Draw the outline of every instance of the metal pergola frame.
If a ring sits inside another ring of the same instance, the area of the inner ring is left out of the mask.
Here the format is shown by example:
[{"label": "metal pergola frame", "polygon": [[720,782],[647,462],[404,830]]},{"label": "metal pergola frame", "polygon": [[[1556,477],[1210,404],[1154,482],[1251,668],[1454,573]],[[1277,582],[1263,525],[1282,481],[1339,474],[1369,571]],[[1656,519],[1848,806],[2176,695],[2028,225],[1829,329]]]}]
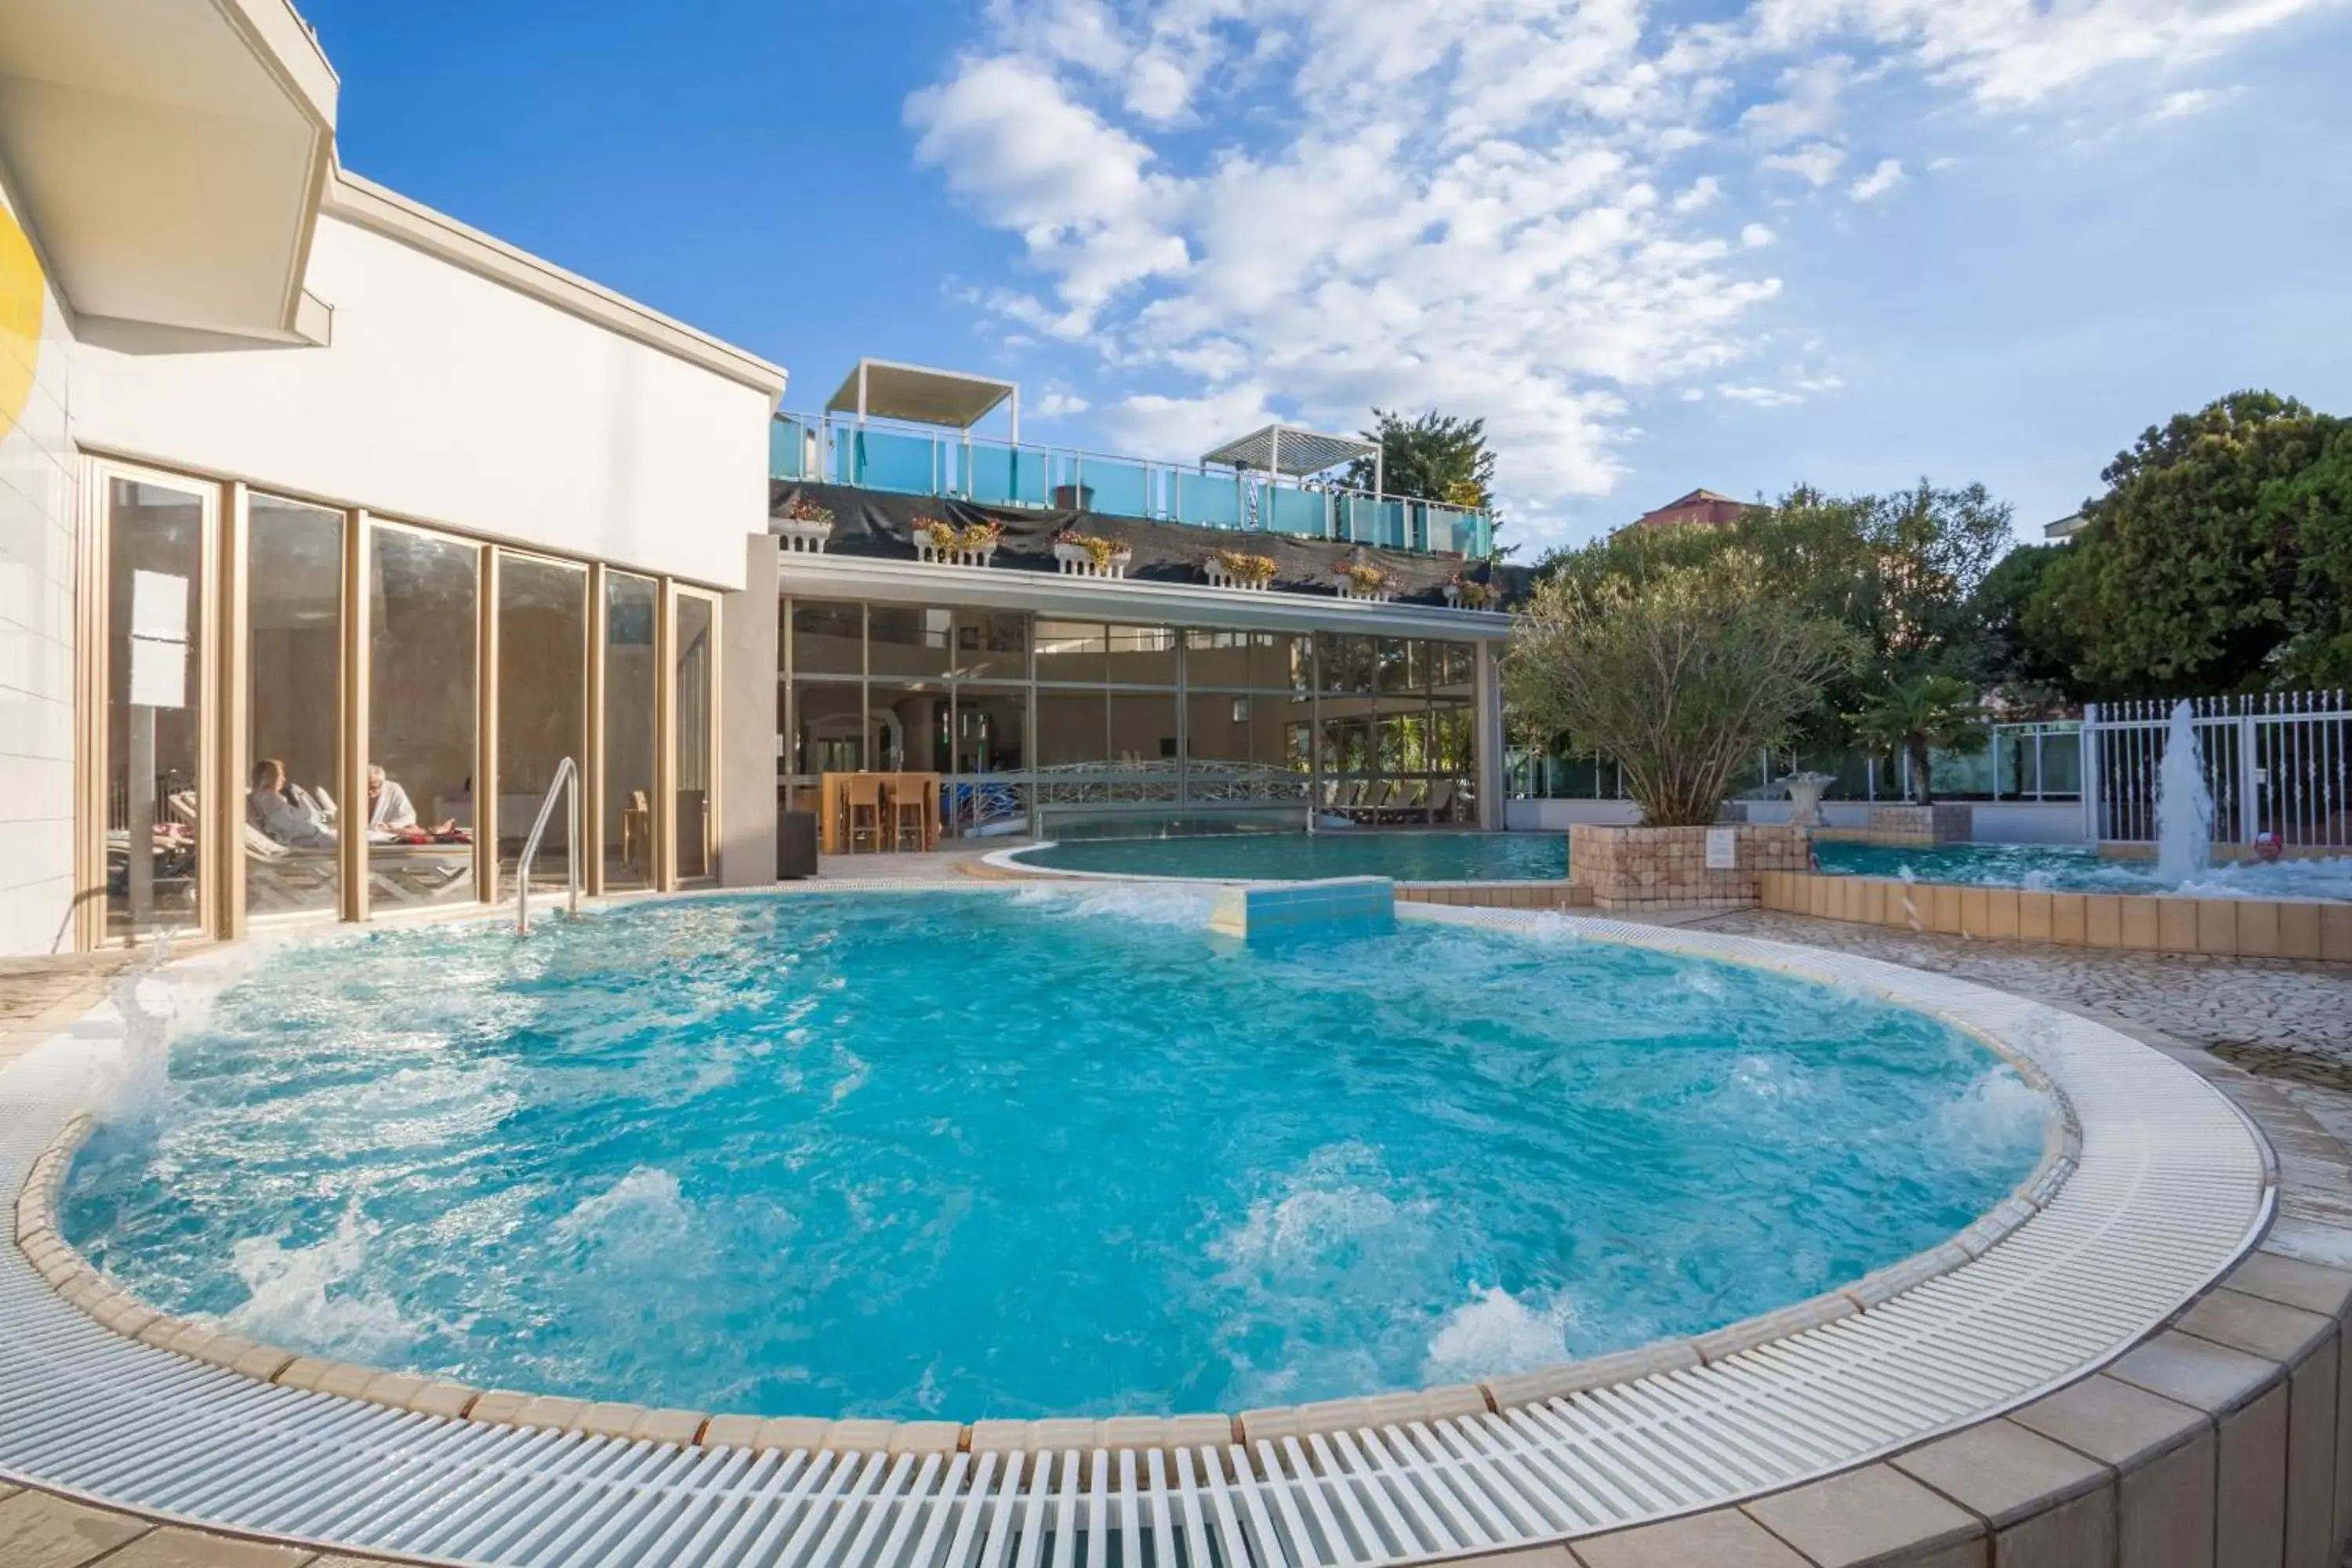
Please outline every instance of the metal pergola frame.
[{"label": "metal pergola frame", "polygon": [[1376,500],[1384,495],[1383,450],[1378,443],[1276,423],[1218,447],[1202,457],[1202,465],[1225,465],[1240,470],[1307,478],[1361,457],[1372,458],[1375,467],[1373,494]]}]

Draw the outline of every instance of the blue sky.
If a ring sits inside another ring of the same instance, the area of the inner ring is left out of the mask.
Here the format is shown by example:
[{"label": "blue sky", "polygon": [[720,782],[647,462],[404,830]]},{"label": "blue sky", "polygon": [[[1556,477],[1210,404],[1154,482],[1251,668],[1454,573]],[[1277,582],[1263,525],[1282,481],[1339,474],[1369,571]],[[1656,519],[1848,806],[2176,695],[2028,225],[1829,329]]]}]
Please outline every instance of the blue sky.
[{"label": "blue sky", "polygon": [[1511,532],[1532,546],[1589,538],[1698,485],[1745,496],[1804,480],[1836,491],[1983,479],[2032,532],[2097,489],[2098,469],[2146,425],[2241,385],[2263,385],[2352,415],[2351,7],[2338,0],[1020,0],[624,6],[307,0],[342,81],[341,154],[351,167],[788,366],[793,407],[815,407],[860,353],[1017,378],[1030,438],[1181,458],[1276,415],[1351,429],[1372,403],[1487,417]]}]

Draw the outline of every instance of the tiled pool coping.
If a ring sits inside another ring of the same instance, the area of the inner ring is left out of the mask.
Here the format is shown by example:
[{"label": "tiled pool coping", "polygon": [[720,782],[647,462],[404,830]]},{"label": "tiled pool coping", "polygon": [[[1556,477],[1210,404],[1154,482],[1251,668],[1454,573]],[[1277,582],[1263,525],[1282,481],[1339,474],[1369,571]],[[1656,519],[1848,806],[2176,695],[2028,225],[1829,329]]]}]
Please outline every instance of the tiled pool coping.
[{"label": "tiled pool coping", "polygon": [[[1589,909],[1594,901],[1591,888],[1570,878],[1416,881],[1394,880],[1395,897],[1402,902],[1504,909]],[[1198,878],[1080,870],[1034,865],[1018,858],[1024,853],[1055,847],[1051,839],[989,853],[975,864],[972,874],[1043,881],[1133,882],[1184,887],[1215,888],[1249,885],[1267,879],[1243,878]]]},{"label": "tiled pool coping", "polygon": [[[85,1330],[110,1316],[111,1361],[163,1362],[187,1398],[280,1405],[260,1429],[392,1423],[448,1460],[466,1448],[500,1450],[501,1493],[541,1481],[586,1507],[596,1492],[578,1465],[610,1447],[667,1453],[682,1497],[748,1477],[832,1476],[825,1496],[863,1476],[863,1509],[884,1469],[947,1510],[1037,1506],[1044,1488],[1066,1502],[1084,1470],[1097,1508],[1114,1467],[1118,1498],[1216,1505],[1218,1530],[1259,1531],[1287,1562],[1430,1556],[1620,1527],[1822,1476],[2030,1398],[2119,1352],[2227,1267],[2262,1226],[2271,1198],[2261,1146],[2234,1111],[2184,1069],[2104,1028],[1977,987],[1813,950],[1605,921],[1572,921],[1573,933],[1754,963],[1876,992],[1955,1021],[2053,1081],[2077,1112],[2028,1188],[1951,1243],[1842,1291],[1693,1341],[1454,1389],[1177,1421],[955,1424],[760,1421],[471,1391],[375,1369],[343,1367],[166,1322],[106,1288],[56,1236],[47,1202],[70,1145],[52,1140],[32,1161],[17,1225],[23,1257],[0,1258],[0,1311],[16,1317],[9,1267],[28,1259],[58,1279]],[[204,1515],[245,1527],[398,1551],[436,1550],[446,1534],[376,1509],[288,1520],[220,1514]],[[1438,1509],[1373,1494],[1431,1465],[1489,1500]],[[1417,917],[1525,931],[1538,916],[1434,908]],[[16,1468],[16,1424],[0,1418],[0,1468]],[[171,1512],[157,1498],[89,1486],[97,1495]],[[0,1350],[0,1384],[16,1392],[6,1352]],[[1320,1496],[1332,1484],[1357,1496],[1351,1504]],[[61,1099],[47,1124],[72,1114]]]},{"label": "tiled pool coping", "polygon": [[2116,950],[2352,963],[2352,903],[2052,891],[1813,872],[1766,872],[1761,878],[1760,902],[1765,910],[1942,934]]}]

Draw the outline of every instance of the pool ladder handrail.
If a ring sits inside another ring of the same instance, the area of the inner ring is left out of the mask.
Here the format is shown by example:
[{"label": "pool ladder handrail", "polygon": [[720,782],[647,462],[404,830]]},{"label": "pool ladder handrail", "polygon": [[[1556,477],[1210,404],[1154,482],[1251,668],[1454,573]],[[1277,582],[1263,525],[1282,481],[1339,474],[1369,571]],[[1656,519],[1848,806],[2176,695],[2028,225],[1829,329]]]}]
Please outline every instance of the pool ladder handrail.
[{"label": "pool ladder handrail", "polygon": [[574,759],[568,755],[561,761],[520,852],[517,870],[517,935],[529,934],[528,906],[531,868],[560,791],[566,801],[568,826],[567,846],[568,911],[575,917],[579,911],[581,883],[579,855],[582,827],[578,789],[578,771]]}]

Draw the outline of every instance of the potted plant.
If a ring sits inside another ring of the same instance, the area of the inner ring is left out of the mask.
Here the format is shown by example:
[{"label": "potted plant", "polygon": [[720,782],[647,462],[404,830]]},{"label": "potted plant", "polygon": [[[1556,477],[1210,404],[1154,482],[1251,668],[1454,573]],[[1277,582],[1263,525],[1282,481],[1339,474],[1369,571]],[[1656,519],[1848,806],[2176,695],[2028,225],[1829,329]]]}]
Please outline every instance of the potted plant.
[{"label": "potted plant", "polygon": [[912,534],[919,559],[949,564],[988,565],[1001,539],[1004,525],[992,521],[962,526],[937,518],[919,516],[913,521]]},{"label": "potted plant", "polygon": [[772,531],[783,541],[784,549],[822,553],[830,539],[835,518],[831,510],[804,499],[796,498],[786,504],[782,513],[772,519]]},{"label": "potted plant", "polygon": [[1214,549],[1203,558],[1202,567],[1212,585],[1249,590],[1265,590],[1278,571],[1278,563],[1272,557],[1238,550]]},{"label": "potted plant", "polygon": [[1336,570],[1341,596],[1381,601],[1393,598],[1396,584],[1394,576],[1380,566],[1368,562],[1358,561],[1341,563]]},{"label": "potted plant", "polygon": [[1472,578],[1458,571],[1451,574],[1443,587],[1444,597],[1450,606],[1472,609],[1490,609],[1499,605],[1500,592],[1498,584]]},{"label": "potted plant", "polygon": [[1065,574],[1123,577],[1132,557],[1132,547],[1124,541],[1085,533],[1074,527],[1065,527],[1055,535],[1053,542],[1055,558]]}]

